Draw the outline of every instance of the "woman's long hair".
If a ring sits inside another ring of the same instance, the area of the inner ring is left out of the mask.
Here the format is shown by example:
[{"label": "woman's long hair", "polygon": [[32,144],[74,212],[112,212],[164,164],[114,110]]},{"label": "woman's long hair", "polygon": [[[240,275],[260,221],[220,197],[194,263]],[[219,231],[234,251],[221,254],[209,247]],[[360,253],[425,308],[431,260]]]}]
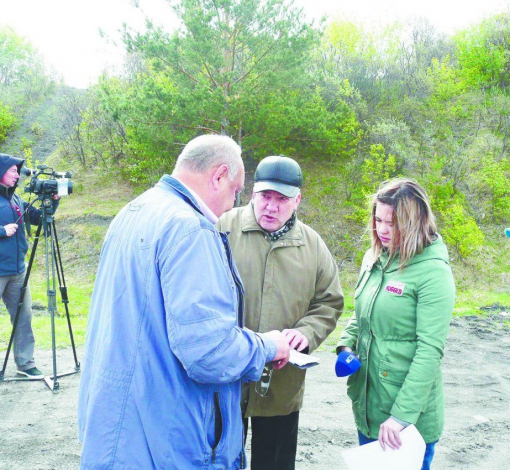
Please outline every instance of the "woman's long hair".
[{"label": "woman's long hair", "polygon": [[393,209],[393,232],[390,245],[388,249],[389,255],[389,263],[398,253],[399,259],[399,266],[402,270],[406,263],[427,246],[431,244],[437,232],[434,215],[431,210],[429,198],[424,190],[416,181],[411,179],[397,178],[382,183],[378,191],[370,198],[371,208],[371,215],[368,227],[370,231],[372,243],[371,249],[374,262],[380,256],[383,246],[376,231],[375,211],[378,203],[389,204]]}]

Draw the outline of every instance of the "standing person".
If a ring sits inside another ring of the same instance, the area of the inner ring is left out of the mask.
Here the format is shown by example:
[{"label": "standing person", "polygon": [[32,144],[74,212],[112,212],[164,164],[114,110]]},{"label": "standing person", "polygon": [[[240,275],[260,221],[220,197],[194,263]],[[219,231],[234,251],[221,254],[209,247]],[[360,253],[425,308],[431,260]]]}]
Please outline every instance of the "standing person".
[{"label": "standing person", "polygon": [[210,469],[225,470],[243,468],[243,431],[239,406],[241,381],[258,380],[266,363],[276,361],[276,367],[283,367],[288,360],[289,348],[287,339],[276,330],[263,336],[243,328],[243,288],[233,261],[226,236],[218,232],[214,225],[221,214],[233,207],[236,194],[243,188],[244,172],[240,147],[227,136],[204,135],[190,141],[179,156],[172,176],[166,175],[152,188],[124,207],[111,224],[104,243],[91,303],[78,408],[79,437],[83,445],[81,463],[82,469]]},{"label": "standing person", "polygon": [[[11,323],[14,322],[26,273],[25,259],[28,248],[28,244],[24,228],[27,220],[33,224],[38,224],[41,216],[41,211],[30,206],[21,199],[15,192],[24,160],[4,154],[0,154],[0,293],[3,301],[10,315]],[[29,285],[27,284],[23,302],[18,319],[13,344],[13,351],[18,375],[34,378],[43,378],[42,372],[35,365],[34,357],[35,341],[31,323],[32,317],[32,305]],[[58,204],[58,196],[54,195],[54,209]]]},{"label": "standing person", "polygon": [[369,225],[373,245],[365,254],[355,292],[355,312],[338,342],[337,353],[343,350],[355,351],[362,363],[361,369],[347,379],[347,392],[352,401],[353,411],[361,445],[378,439],[382,448],[398,449],[401,445],[400,433],[408,424],[414,424],[427,444],[422,470],[429,470],[434,453],[434,446],[442,432],[444,420],[444,400],[441,364],[455,297],[455,287],[446,247],[437,231],[429,200],[424,190],[415,181],[408,179],[397,179],[384,184],[374,196]]},{"label": "standing person", "polygon": [[[255,331],[264,332],[275,329],[283,330],[292,348],[305,353],[316,349],[334,329],[343,307],[343,295],[335,261],[320,236],[312,229],[298,220],[296,212],[301,199],[302,172],[297,162],[285,156],[271,156],[262,160],[256,169],[252,200],[247,206],[230,211],[220,218],[219,229],[230,233],[229,238],[235,260],[246,288],[246,325]],[[283,369],[273,372],[267,369],[264,382],[246,384],[243,388],[242,408],[246,432],[251,418],[251,470],[294,470],[297,445],[299,412],[303,403],[305,371],[289,365]]]}]

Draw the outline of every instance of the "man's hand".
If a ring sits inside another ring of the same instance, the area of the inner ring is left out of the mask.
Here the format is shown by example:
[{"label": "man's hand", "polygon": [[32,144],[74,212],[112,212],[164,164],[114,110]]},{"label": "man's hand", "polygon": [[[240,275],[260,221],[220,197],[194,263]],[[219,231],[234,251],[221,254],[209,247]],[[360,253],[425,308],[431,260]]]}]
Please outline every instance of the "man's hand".
[{"label": "man's hand", "polygon": [[61,197],[57,194],[53,194],[52,197],[53,200],[59,200],[60,198]]},{"label": "man's hand", "polygon": [[17,224],[12,223],[4,226],[4,228],[6,232],[6,236],[9,237],[10,237],[16,233],[18,226]]},{"label": "man's hand", "polygon": [[298,330],[294,329],[284,329],[282,332],[286,337],[289,343],[289,346],[293,349],[295,349],[299,352],[303,350],[309,346],[309,342],[305,335]]},{"label": "man's hand", "polygon": [[400,437],[400,432],[405,428],[390,417],[384,422],[380,425],[380,429],[378,437],[379,442],[384,451],[386,448],[386,443],[392,450],[397,450],[401,447],[402,443]]},{"label": "man's hand", "polygon": [[275,343],[277,347],[277,353],[273,361],[274,369],[280,369],[284,367],[289,360],[290,354],[290,349],[288,341],[286,337],[280,332],[276,330],[261,334],[267,337]]}]

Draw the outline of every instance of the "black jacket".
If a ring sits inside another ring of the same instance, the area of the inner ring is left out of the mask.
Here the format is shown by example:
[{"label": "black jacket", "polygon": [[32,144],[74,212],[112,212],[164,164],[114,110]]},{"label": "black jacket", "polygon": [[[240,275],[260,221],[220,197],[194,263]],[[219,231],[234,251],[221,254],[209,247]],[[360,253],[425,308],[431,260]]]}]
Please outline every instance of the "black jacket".
[{"label": "black jacket", "polygon": [[[11,188],[0,185],[0,276],[9,276],[23,273],[25,270],[25,257],[28,249],[28,245],[25,228],[26,220],[35,225],[39,223],[41,211],[31,206],[22,200],[15,192],[17,185]],[[24,160],[4,154],[0,154],[0,180],[8,169],[14,165],[18,167],[20,173]],[[4,226],[11,223],[18,223],[18,229],[14,235],[7,237]],[[24,216],[20,220],[20,213]]]}]

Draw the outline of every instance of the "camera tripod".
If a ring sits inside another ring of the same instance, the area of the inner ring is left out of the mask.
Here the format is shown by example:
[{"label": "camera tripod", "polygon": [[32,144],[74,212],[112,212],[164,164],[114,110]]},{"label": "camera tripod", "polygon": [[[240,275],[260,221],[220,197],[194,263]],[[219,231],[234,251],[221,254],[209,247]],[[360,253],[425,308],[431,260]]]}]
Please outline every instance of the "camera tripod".
[{"label": "camera tripod", "polygon": [[[30,258],[21,292],[19,301],[7,350],[2,370],[0,372],[0,381],[10,381],[43,380],[53,393],[57,393],[59,389],[58,378],[80,372],[80,363],[78,362],[68,306],[69,301],[66,287],[60,250],[54,219],[54,210],[51,195],[41,195],[37,200],[42,200],[41,209],[41,217],[38,225]],[[53,376],[32,378],[4,378],[10,352],[13,342],[19,317],[22,307],[40,237],[43,232],[45,255],[46,278],[48,309],[51,320],[52,352],[53,364]],[[57,273],[61,299],[65,307],[67,321],[75,364],[74,370],[66,373],[57,374],[55,327],[56,299],[56,280],[55,273]]]}]

